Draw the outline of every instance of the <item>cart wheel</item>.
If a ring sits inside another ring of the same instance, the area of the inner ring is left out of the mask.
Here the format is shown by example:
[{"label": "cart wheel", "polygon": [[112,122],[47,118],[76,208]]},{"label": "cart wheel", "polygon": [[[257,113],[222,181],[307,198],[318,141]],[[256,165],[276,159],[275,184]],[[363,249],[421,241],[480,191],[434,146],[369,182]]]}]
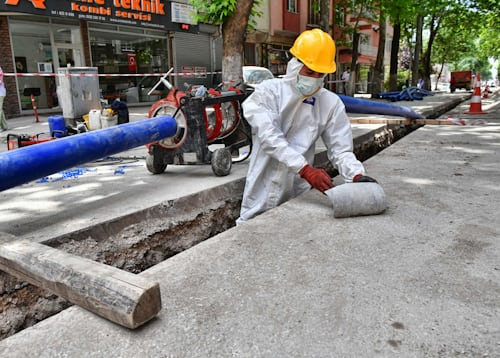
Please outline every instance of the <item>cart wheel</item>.
[{"label": "cart wheel", "polygon": [[230,173],[232,166],[232,158],[231,153],[228,149],[224,148],[220,148],[215,150],[212,154],[211,161],[212,170],[216,176],[226,176]]},{"label": "cart wheel", "polygon": [[176,107],[174,103],[163,103],[156,108],[153,112],[152,117],[164,115],[174,116],[177,125],[177,129],[176,134],[172,137],[163,139],[158,142],[161,147],[168,149],[176,149],[182,146],[187,137],[188,132],[187,129],[187,123],[186,118],[183,112]]},{"label": "cart wheel", "polygon": [[167,165],[163,161],[163,156],[158,153],[159,152],[155,150],[153,155],[149,154],[147,154],[146,159],[146,166],[149,171],[153,174],[159,174],[163,173],[166,169]]}]

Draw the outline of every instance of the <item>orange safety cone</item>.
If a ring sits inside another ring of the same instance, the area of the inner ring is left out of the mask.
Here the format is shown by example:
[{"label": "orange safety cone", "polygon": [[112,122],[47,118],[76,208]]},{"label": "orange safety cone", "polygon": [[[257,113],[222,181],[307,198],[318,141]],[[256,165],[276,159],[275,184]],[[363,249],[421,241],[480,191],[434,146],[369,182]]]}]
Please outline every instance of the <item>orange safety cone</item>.
[{"label": "orange safety cone", "polygon": [[476,78],[475,81],[475,85],[473,94],[471,100],[470,107],[468,112],[464,112],[467,114],[485,114],[488,112],[483,112],[482,109],[481,100],[480,77],[480,73],[478,73]]},{"label": "orange safety cone", "polygon": [[482,98],[487,99],[489,95],[489,87],[490,86],[486,85],[485,89],[484,89]]}]

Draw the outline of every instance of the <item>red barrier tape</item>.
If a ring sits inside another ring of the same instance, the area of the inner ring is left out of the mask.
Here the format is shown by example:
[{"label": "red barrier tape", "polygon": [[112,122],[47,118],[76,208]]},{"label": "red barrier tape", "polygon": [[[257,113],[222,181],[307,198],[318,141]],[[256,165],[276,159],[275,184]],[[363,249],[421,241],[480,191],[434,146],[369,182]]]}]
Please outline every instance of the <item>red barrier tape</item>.
[{"label": "red barrier tape", "polygon": [[[4,73],[4,76],[31,77],[138,77],[153,76],[157,76],[162,77],[168,73],[155,73],[133,74],[113,74],[73,73],[57,74],[59,73]],[[180,73],[170,73],[169,76],[194,77],[198,76],[201,77],[205,77],[206,75],[217,74],[222,74],[222,72],[182,72]]]}]

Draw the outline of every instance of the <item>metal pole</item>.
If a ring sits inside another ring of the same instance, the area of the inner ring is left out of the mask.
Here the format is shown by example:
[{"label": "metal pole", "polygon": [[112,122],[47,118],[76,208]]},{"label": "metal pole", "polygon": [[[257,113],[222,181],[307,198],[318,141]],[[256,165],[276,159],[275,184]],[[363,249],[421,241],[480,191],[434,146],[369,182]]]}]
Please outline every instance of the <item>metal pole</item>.
[{"label": "metal pole", "polygon": [[35,123],[39,123],[39,119],[38,112],[37,108],[36,99],[34,95],[35,94],[31,94],[31,101],[35,116],[36,120]]},{"label": "metal pole", "polygon": [[79,165],[93,161],[143,145],[166,138],[174,136],[177,130],[177,124],[174,118],[170,116],[161,116],[150,119],[146,119],[98,130],[65,137],[42,143],[24,147],[9,151],[0,153],[0,191],[8,189],[46,176]]}]

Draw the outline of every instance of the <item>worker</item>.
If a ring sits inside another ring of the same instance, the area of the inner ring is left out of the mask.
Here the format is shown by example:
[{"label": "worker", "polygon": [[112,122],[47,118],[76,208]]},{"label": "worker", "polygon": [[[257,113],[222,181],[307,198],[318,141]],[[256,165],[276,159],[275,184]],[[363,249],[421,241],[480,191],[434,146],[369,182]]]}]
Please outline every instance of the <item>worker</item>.
[{"label": "worker", "polygon": [[349,84],[350,74],[350,70],[351,69],[347,68],[346,69],[342,74],[341,79],[343,82],[343,91],[347,96],[348,92],[347,89]]},{"label": "worker", "polygon": [[4,99],[6,95],[6,91],[4,83],[4,76],[2,68],[0,66],[0,132],[2,132],[8,130],[8,126],[3,108],[3,105]]},{"label": "worker", "polygon": [[285,78],[264,80],[242,104],[245,117],[252,129],[253,148],[250,159],[240,214],[236,221],[238,225],[307,191],[312,187],[323,192],[333,187],[332,179],[324,169],[313,167],[316,141],[321,137],[327,148],[328,158],[346,182],[376,182],[373,178],[366,175],[363,165],[353,154],[352,130],[343,103],[337,95],[323,88],[325,75],[336,71],[335,55],[336,51],[334,42],[329,34],[319,29],[305,31],[299,35],[290,51],[294,57],[288,63]]}]

